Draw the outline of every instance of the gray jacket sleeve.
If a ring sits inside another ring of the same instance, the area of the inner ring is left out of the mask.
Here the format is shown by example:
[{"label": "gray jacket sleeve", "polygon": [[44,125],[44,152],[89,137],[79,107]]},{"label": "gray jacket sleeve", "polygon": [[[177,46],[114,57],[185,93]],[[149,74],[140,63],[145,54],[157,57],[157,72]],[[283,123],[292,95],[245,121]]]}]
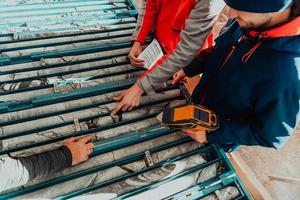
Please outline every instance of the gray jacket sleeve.
[{"label": "gray jacket sleeve", "polygon": [[66,146],[62,146],[61,148],[34,155],[27,157],[23,157],[17,158],[28,171],[30,180],[37,178],[45,177],[56,172],[71,166],[72,164],[72,156],[70,151]]},{"label": "gray jacket sleeve", "polygon": [[180,33],[181,40],[178,44],[176,49],[164,60],[162,64],[158,66],[145,76],[141,79],[136,82],[145,92],[149,94],[153,93],[155,88],[162,83],[167,80],[175,73],[189,64],[193,59],[207,37],[211,30],[216,18],[224,6],[224,2],[217,0],[199,0],[195,7],[191,12],[189,18],[186,22],[185,29]]},{"label": "gray jacket sleeve", "polygon": [[67,147],[63,146],[61,148],[30,156],[26,157],[13,158],[9,157],[1,158],[0,161],[0,192],[23,185],[29,181],[36,178],[44,177],[63,169],[71,166],[72,162],[72,157],[71,153]]}]

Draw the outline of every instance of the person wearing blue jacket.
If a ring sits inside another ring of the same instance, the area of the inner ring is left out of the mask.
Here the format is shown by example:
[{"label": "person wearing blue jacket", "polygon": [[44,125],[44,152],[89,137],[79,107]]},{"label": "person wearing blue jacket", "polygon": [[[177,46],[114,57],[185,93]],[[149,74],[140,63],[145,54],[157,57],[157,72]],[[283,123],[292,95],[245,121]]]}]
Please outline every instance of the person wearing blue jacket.
[{"label": "person wearing blue jacket", "polygon": [[202,73],[201,80],[195,89],[192,96],[195,103],[200,104],[216,112],[220,117],[220,128],[216,131],[210,132],[182,130],[200,143],[217,143],[226,148],[238,145],[256,145],[275,148],[281,148],[293,133],[299,119],[300,85],[300,23],[299,0],[250,0],[224,0],[230,8],[229,15],[230,19],[215,42],[215,46],[205,50],[186,67],[174,75],[174,81],[178,82],[186,76],[191,77]]}]

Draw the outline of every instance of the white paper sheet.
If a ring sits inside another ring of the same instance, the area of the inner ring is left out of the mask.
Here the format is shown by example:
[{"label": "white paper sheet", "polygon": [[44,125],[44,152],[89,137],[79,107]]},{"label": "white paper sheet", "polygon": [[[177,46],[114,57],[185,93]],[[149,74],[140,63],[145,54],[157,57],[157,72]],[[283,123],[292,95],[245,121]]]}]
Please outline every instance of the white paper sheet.
[{"label": "white paper sheet", "polygon": [[144,60],[144,68],[149,69],[151,69],[158,60],[163,56],[163,52],[158,41],[155,38],[144,50],[138,57],[140,59]]}]

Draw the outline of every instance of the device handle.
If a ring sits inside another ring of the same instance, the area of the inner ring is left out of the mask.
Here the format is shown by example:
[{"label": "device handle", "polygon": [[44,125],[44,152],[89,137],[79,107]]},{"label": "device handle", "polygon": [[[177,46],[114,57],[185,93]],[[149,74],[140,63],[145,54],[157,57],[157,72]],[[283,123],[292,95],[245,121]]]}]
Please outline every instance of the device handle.
[{"label": "device handle", "polygon": [[179,86],[179,88],[181,92],[185,98],[187,102],[187,103],[192,104],[193,104],[192,98],[188,91],[183,83],[180,83]]}]

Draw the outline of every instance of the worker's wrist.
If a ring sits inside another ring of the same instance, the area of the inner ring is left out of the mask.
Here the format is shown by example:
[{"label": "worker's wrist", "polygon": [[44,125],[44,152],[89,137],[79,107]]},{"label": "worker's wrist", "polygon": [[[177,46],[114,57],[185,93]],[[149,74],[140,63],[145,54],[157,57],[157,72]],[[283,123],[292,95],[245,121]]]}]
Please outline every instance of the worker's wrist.
[{"label": "worker's wrist", "polygon": [[134,47],[135,46],[141,46],[141,42],[136,40],[133,42]]},{"label": "worker's wrist", "polygon": [[135,91],[138,95],[142,95],[144,92],[144,90],[137,84],[139,83],[135,83],[133,86],[133,87]]}]

